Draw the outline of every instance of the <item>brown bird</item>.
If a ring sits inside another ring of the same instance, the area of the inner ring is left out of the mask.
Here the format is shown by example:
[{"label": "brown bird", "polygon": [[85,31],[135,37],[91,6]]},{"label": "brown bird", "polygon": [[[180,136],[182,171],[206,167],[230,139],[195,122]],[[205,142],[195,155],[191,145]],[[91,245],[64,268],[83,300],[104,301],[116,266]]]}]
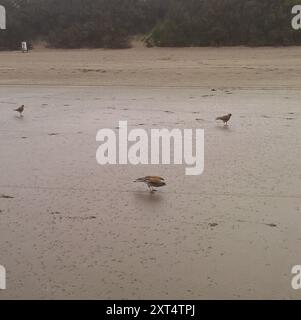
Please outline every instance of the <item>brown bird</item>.
[{"label": "brown bird", "polygon": [[166,186],[165,179],[161,177],[157,176],[147,176],[145,177],[136,179],[134,182],[142,182],[146,184],[150,190],[150,192],[156,192],[157,190],[153,188],[157,188],[161,187]]},{"label": "brown bird", "polygon": [[230,114],[222,116],[221,117],[217,117],[216,120],[220,120],[224,122],[225,125],[228,125],[228,121],[231,119],[232,115],[233,114],[228,113]]},{"label": "brown bird", "polygon": [[22,106],[18,107],[20,108],[14,109],[14,111],[19,112],[20,116],[22,116],[22,114],[24,111],[25,106],[23,104]]}]

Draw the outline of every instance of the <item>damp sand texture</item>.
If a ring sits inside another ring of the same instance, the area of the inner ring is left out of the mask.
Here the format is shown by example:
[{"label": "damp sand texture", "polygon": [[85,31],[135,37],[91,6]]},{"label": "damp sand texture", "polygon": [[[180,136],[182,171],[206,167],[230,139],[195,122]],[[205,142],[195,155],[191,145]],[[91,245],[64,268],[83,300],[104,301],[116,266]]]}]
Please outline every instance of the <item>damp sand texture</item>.
[{"label": "damp sand texture", "polygon": [[[0,253],[0,264],[6,267],[8,289],[0,292],[0,299],[299,299],[301,294],[291,288],[291,267],[300,263],[301,187],[300,161],[301,109],[301,48],[280,48],[156,49],[134,48],[127,50],[36,50],[28,54],[0,52]],[[95,157],[98,144],[95,139],[98,130],[104,128],[117,130],[119,120],[127,120],[129,128],[205,129],[205,170],[202,176],[185,176],[185,166],[177,165],[161,166],[99,166]],[[149,174],[161,175],[166,178],[168,185],[151,195],[143,185],[131,183],[134,179]],[[234,114],[227,128],[216,122],[215,117],[229,113]],[[13,111],[22,104],[26,106],[23,118]]]}]

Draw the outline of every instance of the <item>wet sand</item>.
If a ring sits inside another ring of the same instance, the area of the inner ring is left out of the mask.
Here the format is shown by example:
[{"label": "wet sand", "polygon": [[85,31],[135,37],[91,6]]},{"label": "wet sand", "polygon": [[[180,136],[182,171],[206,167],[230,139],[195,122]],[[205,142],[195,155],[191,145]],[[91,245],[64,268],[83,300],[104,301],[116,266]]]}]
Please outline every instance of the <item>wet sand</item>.
[{"label": "wet sand", "polygon": [[[300,161],[301,101],[301,48],[148,49],[136,48],[129,50],[77,50],[71,51],[37,50],[29,54],[13,53],[0,53],[0,166],[1,170],[0,193],[0,263],[7,269],[7,290],[0,292],[0,299],[212,299],[300,299],[300,294],[291,288],[291,267],[300,263],[301,187]],[[94,156],[99,145],[95,140],[97,129],[118,127],[118,120],[128,120],[130,128],[205,128],[205,173],[198,177],[185,176],[185,166],[99,166]],[[169,185],[152,196],[144,186],[133,184],[133,179],[148,174],[163,175]],[[215,122],[215,116],[233,112],[233,118],[228,128]],[[24,117],[20,118],[11,110],[23,103],[27,106]]]}]

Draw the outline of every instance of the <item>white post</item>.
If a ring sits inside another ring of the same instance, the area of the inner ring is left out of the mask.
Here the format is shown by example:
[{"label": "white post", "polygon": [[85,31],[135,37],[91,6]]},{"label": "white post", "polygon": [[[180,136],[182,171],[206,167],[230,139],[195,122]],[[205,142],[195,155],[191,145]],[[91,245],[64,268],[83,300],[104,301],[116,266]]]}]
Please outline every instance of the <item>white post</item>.
[{"label": "white post", "polygon": [[27,42],[23,42],[21,43],[22,49],[22,51],[23,53],[28,52]]}]

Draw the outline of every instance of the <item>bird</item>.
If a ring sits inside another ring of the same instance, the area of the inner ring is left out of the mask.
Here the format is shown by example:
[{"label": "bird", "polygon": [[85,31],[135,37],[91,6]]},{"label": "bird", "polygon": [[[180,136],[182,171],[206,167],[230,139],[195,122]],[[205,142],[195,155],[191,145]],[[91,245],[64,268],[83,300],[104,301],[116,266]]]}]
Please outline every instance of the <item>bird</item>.
[{"label": "bird", "polygon": [[18,107],[20,108],[14,109],[14,111],[19,112],[20,116],[22,116],[22,114],[24,111],[25,106],[23,104],[22,106]]},{"label": "bird", "polygon": [[227,124],[228,126],[228,121],[231,119],[232,115],[230,112],[229,114],[219,117],[216,118],[216,120],[222,120],[226,126]]},{"label": "bird", "polygon": [[158,191],[157,190],[153,188],[157,188],[161,187],[166,186],[166,183],[164,178],[157,176],[144,176],[146,177],[139,178],[133,181],[136,182],[141,182],[145,183],[148,187],[151,193]]}]

